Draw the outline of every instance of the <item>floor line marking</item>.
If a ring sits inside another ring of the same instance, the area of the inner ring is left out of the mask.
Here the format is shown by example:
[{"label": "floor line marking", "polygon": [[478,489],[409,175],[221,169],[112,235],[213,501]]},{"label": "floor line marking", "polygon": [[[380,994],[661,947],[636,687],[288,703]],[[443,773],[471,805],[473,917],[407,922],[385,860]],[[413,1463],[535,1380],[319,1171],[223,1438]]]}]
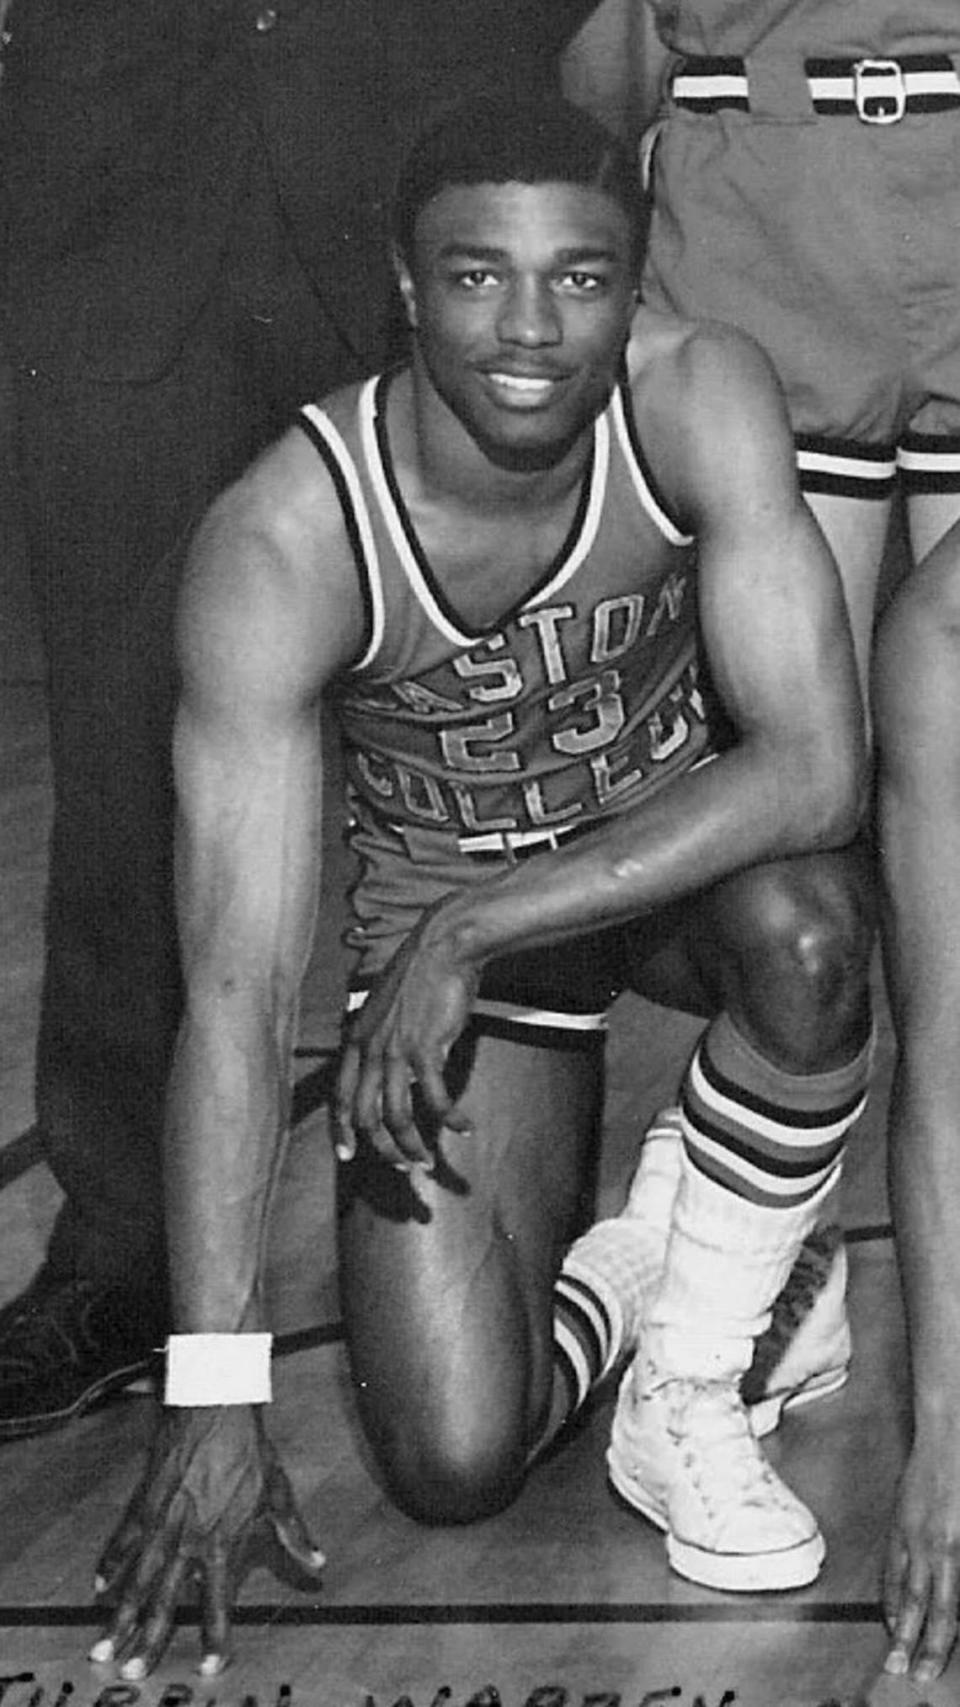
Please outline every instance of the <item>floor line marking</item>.
[{"label": "floor line marking", "polygon": [[[236,1607],[231,1620],[235,1626],[299,1625],[304,1626],[444,1625],[530,1625],[769,1624],[778,1625],[876,1623],[882,1622],[881,1606],[872,1600],[776,1607],[751,1603],[748,1608],[724,1603],[709,1605],[569,1603],[520,1604],[484,1603],[402,1605],[395,1603],[325,1606],[314,1604],[249,1604]],[[102,1625],[106,1610],[92,1604],[56,1606],[0,1606],[0,1628],[59,1628]],[[198,1625],[200,1620],[199,1609],[179,1608],[175,1617],[178,1625]]]}]

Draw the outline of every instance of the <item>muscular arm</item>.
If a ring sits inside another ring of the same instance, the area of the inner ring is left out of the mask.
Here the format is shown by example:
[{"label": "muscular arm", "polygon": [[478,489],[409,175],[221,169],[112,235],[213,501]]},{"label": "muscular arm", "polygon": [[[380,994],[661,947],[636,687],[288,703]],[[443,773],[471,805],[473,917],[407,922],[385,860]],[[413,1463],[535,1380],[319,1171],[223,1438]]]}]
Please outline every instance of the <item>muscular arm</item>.
[{"label": "muscular arm", "polygon": [[[178,1332],[234,1333],[262,1328],[261,1263],[270,1201],[285,1138],[299,985],[310,943],[319,874],[322,769],[317,708],[322,686],[359,640],[360,617],[348,551],[341,551],[339,510],[313,451],[293,433],[209,515],[193,548],[181,603],[179,630],[182,689],[175,735],[177,798],[176,882],[186,1001],[170,1085],[165,1150],[168,1237],[174,1326]],[[166,1640],[183,1576],[196,1567],[202,1583],[206,1669],[218,1670],[229,1648],[229,1607],[243,1545],[253,1524],[265,1518],[297,1563],[314,1571],[322,1561],[309,1542],[282,1470],[252,1406],[168,1410],[144,1485],[105,1555],[100,1575],[120,1598],[107,1645],[140,1676],[152,1667]]]},{"label": "muscular arm", "polygon": [[881,632],[875,665],[888,983],[900,1048],[891,1101],[889,1140],[892,1200],[909,1331],[914,1407],[914,1441],[898,1496],[888,1548],[884,1606],[893,1643],[892,1665],[924,1681],[943,1670],[956,1636],[960,1577],[960,1057],[960,774],[956,736],[960,725],[960,537],[948,537],[901,593]]},{"label": "muscular arm", "polygon": [[441,1068],[483,964],[503,952],[545,945],[647,913],[756,862],[841,845],[856,829],[865,779],[862,714],[842,593],[833,561],[796,487],[792,445],[778,392],[761,355],[741,338],[716,329],[698,333],[639,370],[635,392],[646,444],[657,447],[659,480],[699,538],[700,615],[706,655],[738,737],[731,750],[618,817],[606,820],[592,836],[463,892],[437,909],[402,955],[403,992],[381,1034],[373,1038],[374,1009],[361,1040],[365,1060],[354,1050],[347,1060],[342,1099],[343,1121],[372,1136],[382,1122],[416,1160],[425,1154],[410,1124],[409,1078],[417,1080],[437,1115],[449,1114]]}]

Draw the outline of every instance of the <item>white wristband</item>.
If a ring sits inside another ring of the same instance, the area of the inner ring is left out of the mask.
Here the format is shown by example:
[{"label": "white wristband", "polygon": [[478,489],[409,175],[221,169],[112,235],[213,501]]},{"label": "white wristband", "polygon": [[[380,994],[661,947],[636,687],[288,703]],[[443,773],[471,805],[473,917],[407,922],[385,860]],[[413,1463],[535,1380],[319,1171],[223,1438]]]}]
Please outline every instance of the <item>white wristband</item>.
[{"label": "white wristband", "polygon": [[271,1361],[272,1333],[200,1333],[170,1335],[167,1342],[164,1403],[169,1406],[222,1406],[271,1403]]}]

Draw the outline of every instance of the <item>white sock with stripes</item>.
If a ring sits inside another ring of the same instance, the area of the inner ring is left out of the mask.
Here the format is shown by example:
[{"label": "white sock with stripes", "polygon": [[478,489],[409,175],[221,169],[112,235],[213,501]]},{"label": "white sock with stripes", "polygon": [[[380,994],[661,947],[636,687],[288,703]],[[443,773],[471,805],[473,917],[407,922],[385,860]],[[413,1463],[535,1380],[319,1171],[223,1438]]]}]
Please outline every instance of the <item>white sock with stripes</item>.
[{"label": "white sock with stripes", "polygon": [[704,1175],[737,1196],[770,1208],[788,1209],[812,1198],[840,1170],[847,1134],[864,1109],[873,1053],[873,1039],[848,1063],[825,1073],[797,1075],[785,1072],[764,1058],[744,1037],[727,1014],[721,1014],[702,1037],[685,1075],[681,1098],[684,1139],[691,1162]]},{"label": "white sock with stripes", "polygon": [[597,1222],[570,1247],[555,1286],[554,1355],[569,1394],[571,1412],[583,1404],[592,1386],[604,1378],[623,1356],[634,1351],[644,1305],[660,1278],[674,1201],[680,1177],[683,1149],[679,1109],[664,1110],[652,1121],[644,1136],[639,1161],[630,1184],[626,1204],[620,1215]]}]

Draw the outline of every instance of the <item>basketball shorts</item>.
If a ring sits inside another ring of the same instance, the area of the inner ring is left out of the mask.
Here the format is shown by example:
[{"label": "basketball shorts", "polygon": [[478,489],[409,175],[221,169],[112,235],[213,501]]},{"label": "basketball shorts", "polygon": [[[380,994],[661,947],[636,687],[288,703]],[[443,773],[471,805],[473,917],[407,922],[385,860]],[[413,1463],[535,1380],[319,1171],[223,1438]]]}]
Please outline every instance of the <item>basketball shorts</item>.
[{"label": "basketball shorts", "polygon": [[960,492],[960,112],[907,113],[895,124],[867,124],[853,114],[812,113],[798,123],[729,109],[711,113],[671,109],[650,156],[654,202],[643,296],[653,308],[731,322],[752,335],[771,357],[786,393],[804,490],[870,499],[890,497],[898,474],[907,492]]},{"label": "basketball shorts", "polygon": [[[560,843],[563,834],[489,835],[459,839],[447,833],[367,822],[351,838],[361,863],[361,875],[351,895],[354,924],[347,937],[356,959],[347,998],[347,1014],[361,1006],[373,982],[428,909],[445,898]],[[622,927],[590,933],[558,946],[514,953],[491,962],[484,970],[473,1011],[479,1029],[525,1042],[588,1048],[602,1045],[611,1004],[627,985],[627,933]]]}]

